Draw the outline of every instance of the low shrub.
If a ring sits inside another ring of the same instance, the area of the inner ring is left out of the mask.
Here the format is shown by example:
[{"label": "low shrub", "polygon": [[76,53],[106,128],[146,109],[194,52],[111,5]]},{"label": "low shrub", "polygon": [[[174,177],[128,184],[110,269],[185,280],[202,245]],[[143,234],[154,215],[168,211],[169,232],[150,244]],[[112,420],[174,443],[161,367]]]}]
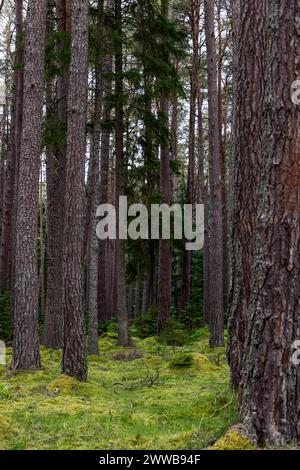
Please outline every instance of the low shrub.
[{"label": "low shrub", "polygon": [[169,363],[169,367],[172,368],[189,368],[192,366],[193,362],[193,358],[192,354],[177,354]]}]

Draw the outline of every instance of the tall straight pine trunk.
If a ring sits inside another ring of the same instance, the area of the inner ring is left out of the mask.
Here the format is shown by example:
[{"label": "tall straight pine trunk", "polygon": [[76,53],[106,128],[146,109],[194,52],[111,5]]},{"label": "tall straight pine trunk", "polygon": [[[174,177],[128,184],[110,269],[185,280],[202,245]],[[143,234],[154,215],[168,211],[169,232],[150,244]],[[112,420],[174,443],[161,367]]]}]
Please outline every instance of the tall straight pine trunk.
[{"label": "tall straight pine trunk", "polygon": [[[66,137],[63,136],[57,145],[51,146],[51,150],[47,155],[47,287],[45,321],[44,334],[44,342],[45,346],[55,349],[63,347],[63,327],[64,323],[63,314],[63,262],[62,264],[63,252],[64,219],[61,215],[64,211],[64,205],[66,181]],[[56,107],[54,116],[62,129],[66,127],[67,123],[68,72],[68,64],[65,64],[65,68],[57,78],[56,93]],[[70,33],[71,23],[70,12],[67,7],[68,2],[65,0],[56,0],[57,28],[60,34],[66,35]]]},{"label": "tall straight pine trunk", "polygon": [[[240,0],[235,0],[233,5],[234,19],[233,27],[235,38],[234,54],[236,58],[234,64],[234,75],[235,79],[233,115],[234,150],[233,186],[232,243],[232,286],[230,295],[228,356],[231,368],[231,378],[233,385],[238,386],[241,382],[244,345],[247,331],[248,315],[251,290],[251,266],[253,255],[253,240],[255,232],[257,204],[257,186],[260,175],[259,167],[261,158],[262,143],[259,137],[262,126],[263,100],[263,50],[261,46],[263,39],[262,19],[264,8],[264,3],[258,0],[251,4],[246,2],[241,10]],[[243,30],[240,30],[239,24],[245,19]]]},{"label": "tall straight pine trunk", "polygon": [[72,6],[72,29],[71,58],[69,78],[68,109],[67,159],[66,176],[65,211],[64,252],[64,342],[63,359],[63,373],[83,380],[87,379],[87,368],[84,323],[83,280],[83,240],[84,218],[84,193],[85,175],[84,171],[86,146],[85,126],[86,122],[88,62],[88,22],[89,0],[74,0]]},{"label": "tall straight pine trunk", "polygon": [[17,370],[38,369],[40,365],[38,319],[38,300],[39,292],[37,268],[37,233],[39,190],[39,177],[41,146],[44,80],[44,55],[47,0],[29,0],[28,5],[25,52],[23,121],[19,168],[18,198],[17,205],[17,228],[15,260],[15,277],[13,297],[13,308],[14,330],[12,369]]},{"label": "tall straight pine trunk", "polygon": [[13,76],[13,91],[11,111],[10,150],[10,156],[6,170],[6,182],[3,194],[3,214],[0,220],[1,225],[0,246],[0,290],[7,290],[11,289],[14,276],[14,255],[15,245],[16,217],[18,171],[20,152],[22,126],[23,104],[24,73],[23,66],[24,57],[23,38],[23,0],[15,0],[15,26],[16,30],[15,53],[15,66]]},{"label": "tall straight pine trunk", "polygon": [[222,199],[222,182],[220,132],[219,130],[218,109],[217,74],[214,11],[214,6],[215,2],[212,0],[205,0],[204,4],[205,16],[205,31],[207,52],[208,72],[208,90],[209,112],[209,166],[210,188],[210,269],[209,292],[209,321],[211,333],[210,340],[211,347],[224,346],[224,322],[223,299],[223,222]]},{"label": "tall straight pine trunk", "polygon": [[[191,4],[192,9],[191,14],[192,39],[193,45],[192,65],[191,76],[190,108],[189,131],[189,153],[188,174],[186,196],[186,204],[193,204],[195,196],[195,168],[196,146],[196,122],[197,96],[199,93],[199,70],[200,66],[199,61],[199,48],[200,4],[199,0],[193,0]],[[181,297],[181,306],[184,310],[187,307],[190,300],[191,269],[192,265],[192,252],[190,251],[184,250],[183,261],[183,281]]]},{"label": "tall straight pine trunk", "polygon": [[[158,281],[159,285],[158,298],[158,330],[160,331],[165,328],[170,318],[171,296],[171,278],[172,256],[169,240],[160,239],[159,244],[159,260]],[[165,141],[161,143],[160,152],[160,190],[162,197],[162,203],[170,205],[171,201],[171,187],[170,164],[170,151],[168,139],[165,139]],[[169,100],[168,91],[164,89],[161,94],[160,105],[161,111],[166,123],[167,127],[169,123]],[[162,15],[165,19],[169,19],[169,0],[162,0],[161,5],[161,11]]]},{"label": "tall straight pine trunk", "polygon": [[[123,50],[122,43],[123,39],[122,22],[122,4],[121,0],[115,0],[115,10],[116,30],[118,31],[119,41],[116,45],[115,68],[116,79],[115,88],[118,101],[116,108],[116,122],[115,135],[116,141],[115,145],[116,151],[116,204],[118,221],[117,226],[119,229],[119,216],[120,212],[119,197],[124,195],[125,191],[125,170],[124,147],[124,112],[122,98],[123,100]],[[129,335],[127,306],[126,299],[126,277],[125,254],[125,240],[118,239],[116,243],[116,260],[117,300],[118,326],[118,343],[123,346],[128,346],[130,342]]]},{"label": "tall straight pine trunk", "polygon": [[[109,123],[111,120],[111,102],[110,104],[108,98],[112,91],[112,55],[108,49],[102,60],[103,68],[103,120],[106,125],[102,127],[101,140],[100,175],[100,184],[99,204],[106,204],[109,200],[109,187],[110,165],[110,151],[111,127]],[[99,240],[98,280],[98,317],[100,321],[109,319],[111,314],[110,309],[109,294],[110,290],[108,286],[109,284],[109,240]],[[108,48],[108,29],[106,23],[105,25],[103,43]],[[113,0],[107,1],[107,8],[113,8]]]},{"label": "tall straight pine trunk", "polygon": [[[88,280],[89,284],[88,293],[88,307],[90,315],[88,338],[88,352],[95,355],[99,355],[98,336],[98,304],[99,268],[98,264],[99,258],[99,241],[97,237],[96,230],[97,222],[96,217],[96,213],[100,200],[100,149],[101,125],[103,98],[103,81],[102,77],[103,71],[103,61],[100,53],[96,59],[95,72],[95,85],[94,122],[91,140],[90,169],[90,202],[85,209],[91,213],[87,217],[89,220],[87,238],[89,242],[89,247]],[[98,3],[98,19],[97,24],[98,28],[99,40],[103,39],[103,6],[101,0]]]}]

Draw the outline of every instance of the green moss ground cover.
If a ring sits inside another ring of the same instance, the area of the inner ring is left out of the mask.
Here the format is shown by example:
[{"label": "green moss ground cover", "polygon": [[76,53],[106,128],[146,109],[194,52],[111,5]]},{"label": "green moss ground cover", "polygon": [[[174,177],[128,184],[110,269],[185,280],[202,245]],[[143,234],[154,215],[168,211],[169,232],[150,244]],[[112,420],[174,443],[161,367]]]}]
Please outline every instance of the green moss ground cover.
[{"label": "green moss ground cover", "polygon": [[208,330],[202,329],[197,332],[185,347],[172,347],[159,344],[156,337],[144,339],[133,338],[134,348],[124,349],[117,346],[116,337],[112,332],[100,338],[100,357],[89,357],[89,379],[87,383],[81,383],[60,374],[61,352],[42,349],[43,370],[30,373],[14,373],[0,367],[0,449],[151,449],[155,450],[174,449],[201,449],[211,445],[235,422],[237,415],[235,396],[229,384],[229,373],[224,349],[211,350],[208,346]]}]

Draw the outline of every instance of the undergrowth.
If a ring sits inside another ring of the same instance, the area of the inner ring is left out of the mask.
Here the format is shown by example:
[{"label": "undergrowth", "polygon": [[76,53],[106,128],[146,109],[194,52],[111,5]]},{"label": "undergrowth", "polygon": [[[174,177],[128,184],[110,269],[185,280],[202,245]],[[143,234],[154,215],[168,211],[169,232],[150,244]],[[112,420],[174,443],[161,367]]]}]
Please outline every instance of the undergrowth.
[{"label": "undergrowth", "polygon": [[155,450],[174,449],[203,449],[214,443],[236,421],[236,407],[235,396],[228,383],[228,369],[224,349],[211,350],[208,346],[208,329],[201,329],[184,347],[169,346],[158,341],[156,337],[143,339],[133,338],[134,347],[127,349],[118,348],[115,332],[108,332],[99,341],[101,356],[89,356],[89,380],[85,384],[60,374],[61,352],[42,348],[43,369],[37,372],[25,373],[15,373],[0,367],[0,449],[151,449]]}]

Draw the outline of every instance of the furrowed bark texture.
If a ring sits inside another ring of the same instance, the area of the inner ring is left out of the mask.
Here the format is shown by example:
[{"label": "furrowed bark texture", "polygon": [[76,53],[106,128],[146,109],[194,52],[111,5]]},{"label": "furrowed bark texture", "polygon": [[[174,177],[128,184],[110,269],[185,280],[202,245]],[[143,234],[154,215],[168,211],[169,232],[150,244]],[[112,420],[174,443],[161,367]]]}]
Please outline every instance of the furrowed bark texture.
[{"label": "furrowed bark texture", "polygon": [[[196,120],[197,96],[199,93],[199,33],[200,11],[200,5],[199,0],[193,0],[191,3],[191,22],[192,32],[193,52],[191,78],[190,114],[189,125],[189,152],[188,177],[186,195],[186,204],[194,204],[195,188],[195,167],[196,145]],[[191,251],[184,250],[183,259],[183,278],[181,298],[181,308],[184,309],[188,306],[190,299],[191,270],[192,260],[192,255]]]},{"label": "furrowed bark texture", "polygon": [[252,277],[249,307],[249,326],[245,346],[245,355],[243,367],[242,408],[242,419],[247,428],[260,444],[268,442],[279,447],[299,439],[300,393],[300,368],[292,362],[292,346],[294,341],[300,337],[300,265],[299,261],[300,243],[300,108],[291,101],[291,84],[300,76],[300,5],[298,0],[265,0],[260,2],[262,10],[256,10],[257,23],[262,22],[264,34],[263,49],[265,54],[263,75],[265,84],[261,128],[261,158],[260,169],[261,175],[258,186],[258,205],[252,266]]},{"label": "furrowed bark texture", "polygon": [[[115,64],[116,79],[115,88],[116,94],[119,98],[119,102],[116,107],[116,127],[115,131],[116,141],[115,147],[116,153],[116,202],[117,216],[119,219],[120,210],[119,201],[119,197],[124,195],[125,189],[125,170],[124,147],[124,115],[123,104],[121,101],[124,92],[123,87],[123,60],[122,37],[122,4],[121,0],[115,0],[115,11],[116,27],[120,37],[120,41],[116,51]],[[125,240],[119,239],[116,242],[116,259],[117,301],[118,325],[118,343],[123,346],[128,346],[130,342],[129,334],[126,295],[126,277],[125,254]],[[117,223],[117,234],[119,230],[119,220]]]},{"label": "furrowed bark texture", "polygon": [[25,48],[24,95],[23,122],[19,169],[16,251],[15,256],[15,279],[13,297],[14,334],[13,347],[13,355],[11,367],[14,370],[38,369],[40,365],[38,319],[38,294],[37,255],[37,222],[38,216],[39,182],[42,124],[44,73],[44,53],[46,22],[46,0],[30,0],[28,3],[27,26]]},{"label": "furrowed bark texture", "polygon": [[[106,204],[109,200],[109,185],[110,163],[110,146],[111,130],[109,124],[108,124],[111,119],[111,105],[107,99],[112,91],[112,80],[111,76],[112,72],[112,56],[108,53],[103,59],[103,108],[103,119],[106,124],[102,129],[101,140],[100,178],[100,204]],[[109,268],[108,257],[109,249],[108,245],[109,241],[103,240],[99,242],[99,256],[98,267],[99,271],[98,276],[98,314],[99,320],[106,320],[110,318],[109,294],[110,290],[108,287],[109,279]],[[104,44],[107,44],[107,27],[105,24],[104,39]],[[112,0],[109,0],[107,7],[111,8],[113,7]]]},{"label": "furrowed bark texture", "polygon": [[64,373],[82,380],[87,379],[87,369],[84,324],[83,281],[83,239],[84,217],[84,171],[86,144],[85,139],[85,132],[87,97],[88,45],[88,20],[89,0],[74,0],[72,6],[72,38],[70,71],[69,76],[68,115],[67,160],[65,208],[66,216],[64,238],[64,335],[63,368]]},{"label": "furrowed bark texture", "polygon": [[[90,316],[88,336],[88,352],[95,355],[99,355],[98,334],[98,279],[99,269],[98,265],[99,257],[99,242],[96,232],[97,221],[96,217],[96,213],[99,202],[100,190],[100,148],[101,126],[103,91],[103,79],[102,81],[103,66],[100,54],[96,66],[94,118],[94,125],[91,145],[90,168],[91,179],[90,184],[90,208],[88,207],[90,211],[90,222],[87,237],[89,241],[89,264],[88,268],[89,286],[88,292],[89,294],[88,305]],[[101,40],[103,29],[103,11],[101,1],[98,4],[98,33]]]},{"label": "furrowed bark texture", "polygon": [[[44,341],[45,346],[55,349],[63,348],[63,330],[64,326],[63,311],[63,294],[64,290],[63,283],[63,251],[64,219],[61,215],[64,211],[64,205],[66,178],[66,138],[63,138],[58,145],[52,146],[51,152],[47,153],[47,287]],[[67,121],[68,72],[66,71],[57,77],[57,116],[60,126],[65,126]],[[58,20],[58,31],[61,33],[67,33],[67,25],[72,24],[68,19],[65,0],[56,0],[56,13]]]},{"label": "furrowed bark texture", "polygon": [[210,340],[210,345],[213,347],[224,345],[224,322],[223,299],[223,222],[222,199],[221,176],[221,157],[220,134],[218,124],[218,104],[217,81],[216,47],[214,27],[214,1],[205,0],[204,4],[205,14],[205,30],[207,51],[208,69],[209,123],[209,169],[211,201],[210,216],[210,257],[209,304],[209,320],[211,333]]},{"label": "furrowed bark texture", "polygon": [[230,304],[228,356],[230,361],[232,383],[236,386],[240,385],[241,380],[245,338],[247,333],[248,313],[251,288],[251,266],[253,255],[253,240],[256,224],[257,196],[257,183],[260,176],[259,168],[261,157],[261,137],[260,133],[262,122],[264,81],[263,76],[263,25],[262,21],[263,11],[263,2],[258,0],[252,3],[244,2],[242,10],[238,7],[237,16],[241,16],[242,29],[239,34],[239,24],[234,23],[237,44],[236,49],[237,58],[235,72],[237,82],[234,99],[234,175],[233,210],[232,273],[233,274]]},{"label": "furrowed bark texture", "polygon": [[[158,301],[158,330],[160,331],[165,328],[170,318],[171,296],[171,276],[172,258],[170,245],[168,240],[161,239],[159,242],[159,265],[158,276],[159,280]],[[170,151],[168,141],[161,144],[160,167],[160,191],[162,195],[162,200],[161,202],[169,205],[171,202],[171,188],[170,165]],[[163,90],[161,96],[160,104],[161,108],[161,112],[165,117],[167,126],[168,125],[169,115],[169,99],[167,90]],[[167,20],[169,16],[169,0],[162,0],[162,14]]]}]

